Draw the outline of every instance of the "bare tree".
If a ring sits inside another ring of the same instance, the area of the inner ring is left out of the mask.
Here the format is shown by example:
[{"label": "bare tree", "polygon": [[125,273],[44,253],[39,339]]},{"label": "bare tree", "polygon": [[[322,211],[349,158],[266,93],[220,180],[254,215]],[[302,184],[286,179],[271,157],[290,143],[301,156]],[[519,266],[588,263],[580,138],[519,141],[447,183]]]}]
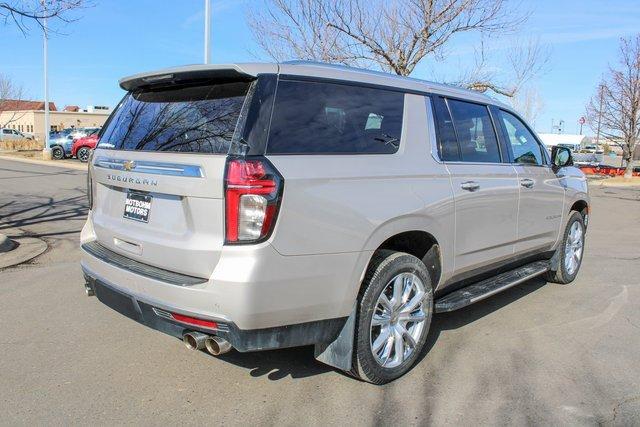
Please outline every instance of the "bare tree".
[{"label": "bare tree", "polygon": [[44,20],[57,20],[68,23],[75,20],[69,17],[69,12],[84,7],[85,0],[10,0],[4,1],[0,0],[0,19],[6,25],[12,23],[16,25],[21,32],[26,33],[29,27],[29,23],[35,22],[39,27],[44,28]]},{"label": "bare tree", "polygon": [[[248,13],[248,20],[258,44],[273,59],[280,61],[293,58],[319,61],[379,69],[405,76],[409,76],[424,58],[443,59],[455,36],[465,33],[475,33],[487,38],[510,33],[528,18],[507,5],[508,0],[264,0],[265,7]],[[539,43],[530,43],[508,50],[506,57],[513,70],[513,80],[508,84],[499,82],[493,73],[487,71],[483,45],[478,52],[475,68],[453,83],[481,91],[490,91],[510,97],[533,75],[539,71],[546,59],[540,60],[544,53]]]},{"label": "bare tree", "polygon": [[0,74],[0,128],[4,128],[11,123],[20,119],[25,113],[20,111],[16,111],[17,104],[24,99],[24,94],[22,86],[16,84],[7,76]]},{"label": "bare tree", "polygon": [[517,91],[515,95],[510,100],[513,107],[535,128],[536,126],[536,121],[543,109],[544,105],[536,88],[531,86],[527,86]]},{"label": "bare tree", "polygon": [[592,97],[586,108],[589,121],[593,124],[600,123],[600,133],[610,140],[615,141],[623,148],[623,158],[626,162],[625,178],[631,178],[633,171],[633,156],[635,148],[640,138],[640,33],[633,37],[621,40],[618,67],[610,67],[599,86],[596,95]]}]

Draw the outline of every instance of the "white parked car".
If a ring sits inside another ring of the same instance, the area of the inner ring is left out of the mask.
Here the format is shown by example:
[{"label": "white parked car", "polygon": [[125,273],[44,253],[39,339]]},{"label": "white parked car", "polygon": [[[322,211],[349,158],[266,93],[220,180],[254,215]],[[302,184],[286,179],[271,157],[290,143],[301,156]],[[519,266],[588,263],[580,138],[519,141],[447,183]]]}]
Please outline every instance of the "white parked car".
[{"label": "white parked car", "polygon": [[19,140],[25,139],[32,140],[33,136],[25,134],[17,130],[9,128],[2,128],[0,131],[0,141],[4,141]]}]

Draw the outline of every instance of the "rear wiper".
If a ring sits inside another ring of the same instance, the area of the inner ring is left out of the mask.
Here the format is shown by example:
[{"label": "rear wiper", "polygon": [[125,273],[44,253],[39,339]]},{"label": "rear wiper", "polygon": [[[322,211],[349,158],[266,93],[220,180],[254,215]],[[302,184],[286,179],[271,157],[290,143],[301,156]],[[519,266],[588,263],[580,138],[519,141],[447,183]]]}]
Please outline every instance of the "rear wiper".
[{"label": "rear wiper", "polygon": [[384,138],[380,137],[376,137],[373,139],[380,142],[384,142],[385,145],[391,144],[392,145],[396,148],[398,148],[400,139],[391,135],[386,134],[382,134]]}]

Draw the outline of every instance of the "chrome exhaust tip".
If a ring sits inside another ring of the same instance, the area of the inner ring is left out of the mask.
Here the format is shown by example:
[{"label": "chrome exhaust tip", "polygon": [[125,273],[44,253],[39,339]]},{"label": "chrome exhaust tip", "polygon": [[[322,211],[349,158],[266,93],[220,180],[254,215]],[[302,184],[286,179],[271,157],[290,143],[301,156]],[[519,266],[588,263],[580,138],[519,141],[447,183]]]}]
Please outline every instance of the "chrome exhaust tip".
[{"label": "chrome exhaust tip", "polygon": [[206,349],[210,354],[214,356],[218,356],[229,352],[232,348],[231,344],[226,340],[218,336],[208,336],[205,340],[205,345]]},{"label": "chrome exhaust tip", "polygon": [[186,347],[191,350],[202,350],[205,346],[205,340],[209,337],[203,333],[197,332],[188,332],[183,335],[183,341]]},{"label": "chrome exhaust tip", "polygon": [[92,286],[87,282],[85,284],[85,291],[87,296],[90,297],[95,296],[95,292]]}]

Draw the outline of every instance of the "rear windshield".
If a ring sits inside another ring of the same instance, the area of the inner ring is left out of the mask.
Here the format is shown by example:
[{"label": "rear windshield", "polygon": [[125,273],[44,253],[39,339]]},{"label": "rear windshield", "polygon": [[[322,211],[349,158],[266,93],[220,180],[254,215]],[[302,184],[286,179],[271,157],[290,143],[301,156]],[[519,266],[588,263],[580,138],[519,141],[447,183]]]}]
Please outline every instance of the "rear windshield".
[{"label": "rear windshield", "polygon": [[400,143],[404,100],[404,93],[381,89],[323,82],[287,81],[279,81],[267,147],[267,154],[390,154],[397,152]]},{"label": "rear windshield", "polygon": [[223,154],[227,153],[250,82],[235,82],[221,84],[194,86],[183,86],[152,90],[133,91],[127,94],[110,119],[100,138],[99,147],[122,150],[161,151]]}]

